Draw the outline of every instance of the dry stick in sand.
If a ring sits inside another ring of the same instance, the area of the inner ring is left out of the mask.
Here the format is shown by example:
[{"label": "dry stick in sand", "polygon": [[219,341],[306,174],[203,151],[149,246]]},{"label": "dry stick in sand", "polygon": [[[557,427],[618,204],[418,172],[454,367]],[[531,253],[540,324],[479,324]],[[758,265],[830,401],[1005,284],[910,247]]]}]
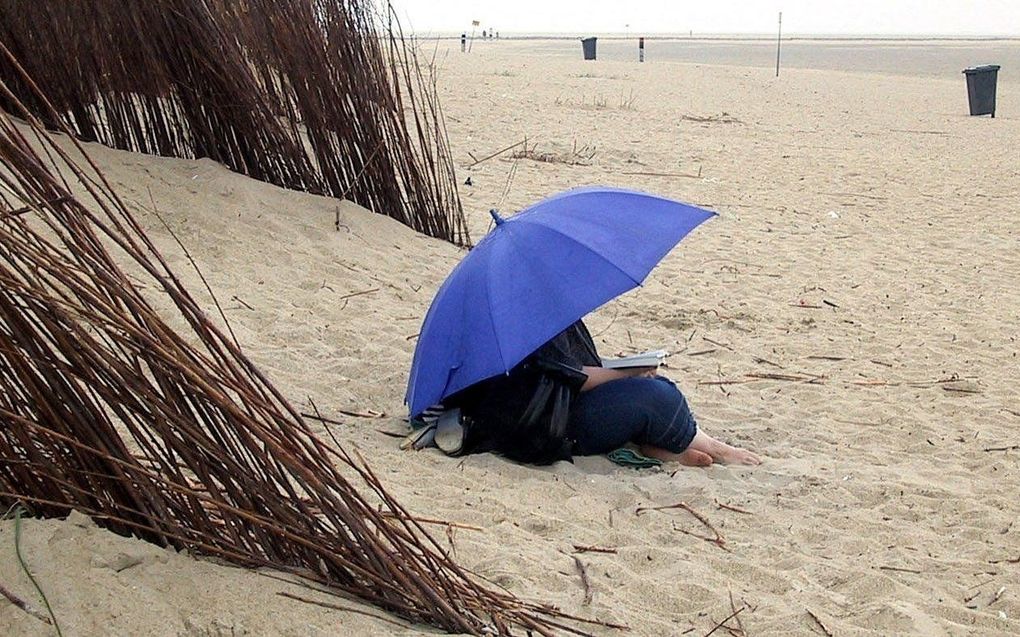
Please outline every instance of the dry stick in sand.
[{"label": "dry stick in sand", "polygon": [[827,637],[834,637],[833,634],[823,623],[810,609],[806,609],[806,611],[822,630]]},{"label": "dry stick in sand", "polygon": [[659,511],[679,508],[687,511],[692,515],[707,528],[714,533],[715,537],[713,538],[696,534],[673,525],[674,530],[690,535],[714,544],[724,550],[728,551],[725,545],[725,540],[716,528],[701,514],[696,511],[685,502],[680,502],[675,504],[655,507],[640,507],[635,510],[635,515],[639,515],[643,512],[648,511]]},{"label": "dry stick in sand", "polygon": [[585,591],[585,595],[583,603],[585,605],[590,605],[593,598],[593,591],[588,576],[586,567],[577,556],[573,556],[574,561],[578,569]]},{"label": "dry stick in sand", "polygon": [[516,147],[527,142],[527,139],[524,139],[507,147],[497,151],[478,160],[468,166],[470,168],[499,155]]},{"label": "dry stick in sand", "polygon": [[884,570],[898,572],[902,572],[914,574],[920,574],[923,572],[919,570],[892,566],[881,565],[877,567],[881,570]]},{"label": "dry stick in sand", "polygon": [[17,560],[21,568],[33,585],[43,602],[55,631],[59,637],[64,636],[47,597],[26,564],[21,552],[20,539],[21,541],[22,519],[23,511],[22,507],[17,506],[14,511],[15,543],[15,551]]},{"label": "dry stick in sand", "polygon": [[235,301],[241,304],[248,309],[252,311],[256,309],[236,295],[235,295],[230,298]]},{"label": "dry stick in sand", "polygon": [[619,551],[615,548],[601,547],[590,545],[592,546],[572,545],[576,553],[593,552],[611,554],[615,554]]},{"label": "dry stick in sand", "polygon": [[343,426],[344,424],[342,422],[318,415],[301,412],[301,416],[309,419],[331,424]]},{"label": "dry stick in sand", "polygon": [[28,605],[26,601],[18,597],[0,584],[0,595],[6,598],[14,605],[35,618],[48,624],[52,625],[50,618],[35,610]]},{"label": "dry stick in sand", "polygon": [[985,452],[996,452],[1001,451],[1020,450],[1020,444],[1015,444],[1017,445],[1012,445],[1000,447],[990,447],[982,449]]},{"label": "dry stick in sand", "polygon": [[766,364],[783,370],[783,366],[779,364],[764,358],[760,357],[753,357],[753,361],[757,363]]},{"label": "dry stick in sand", "polygon": [[337,300],[342,300],[347,299],[358,296],[378,292],[380,288],[369,289],[340,296]]},{"label": "dry stick in sand", "polygon": [[[737,608],[734,601],[732,590],[728,590],[728,593],[731,609],[734,613],[733,617],[736,619],[738,627],[739,633],[742,637],[746,635],[746,631],[739,616],[736,612]],[[731,628],[730,631],[732,633],[734,632]],[[742,606],[746,606],[746,602],[745,604]]]},{"label": "dry stick in sand", "polygon": [[749,511],[724,503],[719,502],[716,498],[715,502],[718,508],[728,510],[747,515],[753,515],[753,513]]},{"label": "dry stick in sand", "polygon": [[394,518],[399,520],[408,519],[420,523],[439,525],[455,528],[483,532],[485,530],[481,527],[460,523],[446,521],[442,520],[412,516],[407,517],[399,515],[386,511],[380,511],[382,516],[388,518]]},{"label": "dry stick in sand", "polygon": [[703,340],[710,343],[731,351],[732,351],[732,347],[723,343],[719,342],[703,336]]},{"label": "dry stick in sand", "polygon": [[724,628],[726,623],[730,620],[736,617],[740,613],[748,607],[742,606],[713,627],[704,637],[708,637],[716,632],[720,628]]}]

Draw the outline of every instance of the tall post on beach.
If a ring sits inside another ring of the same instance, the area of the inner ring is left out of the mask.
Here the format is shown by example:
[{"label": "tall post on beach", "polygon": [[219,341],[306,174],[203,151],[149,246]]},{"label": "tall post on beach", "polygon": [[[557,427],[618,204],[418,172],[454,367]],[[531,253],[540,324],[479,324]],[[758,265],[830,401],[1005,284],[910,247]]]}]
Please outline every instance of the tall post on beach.
[{"label": "tall post on beach", "polygon": [[477,27],[480,26],[480,21],[476,20],[472,20],[472,30],[470,39],[468,45],[468,52],[470,52],[472,48],[476,30]]},{"label": "tall post on beach", "polygon": [[778,21],[777,49],[776,66],[776,77],[779,77],[780,71],[780,62],[781,40],[782,12],[780,10]]},{"label": "tall post on beach", "polygon": [[639,37],[639,62],[644,62],[645,50],[644,52],[645,46],[645,37]]}]

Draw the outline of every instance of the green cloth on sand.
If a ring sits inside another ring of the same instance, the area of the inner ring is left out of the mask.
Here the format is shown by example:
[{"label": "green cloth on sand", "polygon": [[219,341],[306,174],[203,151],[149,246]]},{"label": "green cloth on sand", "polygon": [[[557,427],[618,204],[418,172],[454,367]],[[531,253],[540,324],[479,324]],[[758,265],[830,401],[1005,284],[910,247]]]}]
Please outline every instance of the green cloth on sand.
[{"label": "green cloth on sand", "polygon": [[616,464],[634,468],[648,468],[661,466],[662,461],[657,459],[648,457],[630,448],[625,447],[614,450],[608,453],[607,458]]}]

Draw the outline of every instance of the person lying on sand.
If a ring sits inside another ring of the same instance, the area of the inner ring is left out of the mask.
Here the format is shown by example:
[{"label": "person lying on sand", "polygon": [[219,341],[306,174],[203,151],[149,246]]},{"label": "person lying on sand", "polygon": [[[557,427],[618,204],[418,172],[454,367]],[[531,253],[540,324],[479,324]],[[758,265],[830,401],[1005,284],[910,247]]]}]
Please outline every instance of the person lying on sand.
[{"label": "person lying on sand", "polygon": [[645,456],[690,466],[709,466],[715,462],[756,466],[762,459],[752,452],[723,443],[700,430],[682,393],[671,380],[657,374],[657,368],[604,369],[591,335],[580,319],[540,348],[510,372],[478,383],[443,401],[446,407],[460,408],[466,422],[464,452],[494,450],[519,461],[547,463],[577,455],[601,455],[633,442]]}]

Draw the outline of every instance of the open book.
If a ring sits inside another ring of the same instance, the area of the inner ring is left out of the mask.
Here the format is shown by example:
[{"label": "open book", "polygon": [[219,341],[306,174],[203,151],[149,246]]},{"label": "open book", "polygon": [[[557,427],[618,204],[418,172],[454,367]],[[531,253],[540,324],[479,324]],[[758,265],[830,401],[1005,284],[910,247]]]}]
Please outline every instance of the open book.
[{"label": "open book", "polygon": [[651,350],[642,353],[615,359],[602,359],[602,367],[609,369],[619,369],[649,367],[658,367],[662,361],[668,354],[666,350]]}]

